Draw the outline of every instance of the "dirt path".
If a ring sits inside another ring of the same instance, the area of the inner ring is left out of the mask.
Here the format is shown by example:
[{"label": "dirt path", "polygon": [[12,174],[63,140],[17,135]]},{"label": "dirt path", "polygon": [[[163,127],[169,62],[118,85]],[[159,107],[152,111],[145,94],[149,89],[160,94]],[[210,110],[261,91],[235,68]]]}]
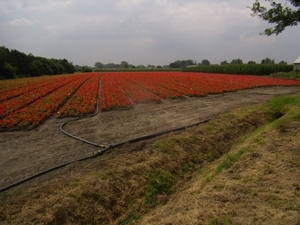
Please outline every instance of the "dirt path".
[{"label": "dirt path", "polygon": [[[73,122],[65,126],[65,130],[77,136],[99,144],[111,144],[141,136],[196,123],[208,118],[212,118],[219,114],[227,112],[237,107],[263,102],[275,96],[300,92],[300,87],[270,87],[266,88],[258,88],[229,93],[198,98],[192,98],[169,100],[163,100],[161,104],[152,103],[135,105],[133,110],[120,110],[108,112],[101,112],[97,116]],[[64,122],[70,120],[70,118],[60,119],[53,118],[48,120],[41,126],[31,131],[0,132],[0,187],[3,187],[14,182],[41,171],[62,163],[85,156],[90,153],[97,151],[98,148],[70,138],[60,132],[59,127]]]}]

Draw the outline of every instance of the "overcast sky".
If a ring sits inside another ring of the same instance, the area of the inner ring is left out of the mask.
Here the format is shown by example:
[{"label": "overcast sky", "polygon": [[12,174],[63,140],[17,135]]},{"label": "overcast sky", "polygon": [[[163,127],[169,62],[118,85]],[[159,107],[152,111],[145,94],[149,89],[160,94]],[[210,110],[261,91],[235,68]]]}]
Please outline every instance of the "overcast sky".
[{"label": "overcast sky", "polygon": [[291,63],[300,56],[300,27],[290,27],[277,36],[265,36],[258,34],[271,25],[251,16],[251,10],[246,6],[251,6],[255,0],[106,0],[0,0],[0,45],[26,53],[49,58],[66,59],[74,64],[94,66],[95,62],[110,63],[119,63],[124,60],[133,65],[167,65],[177,60],[193,59],[200,63],[203,59],[207,59],[212,63],[219,63],[224,60],[230,61],[239,58],[245,63],[251,60],[260,63],[262,59],[268,57],[278,62],[282,60]]}]

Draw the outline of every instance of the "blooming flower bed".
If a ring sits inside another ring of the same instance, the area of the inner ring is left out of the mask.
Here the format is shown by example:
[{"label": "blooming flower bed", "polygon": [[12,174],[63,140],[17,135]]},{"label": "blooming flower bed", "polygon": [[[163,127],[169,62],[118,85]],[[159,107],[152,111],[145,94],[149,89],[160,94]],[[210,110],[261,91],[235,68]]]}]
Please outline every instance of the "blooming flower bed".
[{"label": "blooming flower bed", "polygon": [[0,81],[0,125],[1,129],[32,127],[39,125],[46,119],[54,115],[58,117],[75,116],[79,116],[95,112],[97,100],[99,94],[100,100],[99,108],[104,111],[117,109],[132,108],[134,104],[142,102],[160,102],[164,98],[183,98],[186,96],[205,96],[209,94],[225,92],[257,87],[270,86],[300,86],[300,81],[253,76],[215,74],[195,73],[173,72],[115,72],[113,73],[97,73],[77,74],[65,76],[52,76],[3,81]]}]

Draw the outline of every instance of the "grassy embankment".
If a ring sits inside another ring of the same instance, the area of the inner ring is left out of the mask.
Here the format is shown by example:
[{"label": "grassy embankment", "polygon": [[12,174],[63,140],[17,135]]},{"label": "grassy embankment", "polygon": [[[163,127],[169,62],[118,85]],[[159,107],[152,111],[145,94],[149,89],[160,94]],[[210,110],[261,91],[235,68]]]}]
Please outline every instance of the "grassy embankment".
[{"label": "grassy embankment", "polygon": [[0,224],[178,224],[300,224],[300,94],[292,96],[280,96],[260,105],[234,110],[199,126],[170,134],[151,140],[124,146],[102,156],[89,161],[75,164],[61,171],[49,180],[23,189],[19,187],[6,193],[0,206]]}]

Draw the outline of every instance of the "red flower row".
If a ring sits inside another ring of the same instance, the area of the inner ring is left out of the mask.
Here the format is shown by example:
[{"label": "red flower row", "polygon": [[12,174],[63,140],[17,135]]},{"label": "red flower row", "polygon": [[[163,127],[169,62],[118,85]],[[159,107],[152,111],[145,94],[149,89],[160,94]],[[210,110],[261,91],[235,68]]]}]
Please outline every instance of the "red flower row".
[{"label": "red flower row", "polygon": [[4,128],[21,127],[26,127],[30,126],[33,127],[39,124],[52,115],[79,87],[87,78],[86,76],[70,76],[69,78],[71,82],[67,82],[65,85],[61,86],[54,91],[43,97],[38,99],[28,106],[20,109],[11,113],[2,119],[0,119],[0,127]]},{"label": "red flower row", "polygon": [[49,79],[56,79],[53,77],[34,77],[36,78],[17,79],[11,80],[7,80],[0,82],[0,102],[6,100],[16,97],[32,90],[40,87],[49,84]]},{"label": "red flower row", "polygon": [[100,74],[98,73],[96,74],[92,74],[88,79],[76,92],[66,104],[61,108],[57,114],[58,117],[73,116],[78,116],[86,114],[93,113],[95,110],[95,106],[98,97],[99,83]]},{"label": "red flower row", "polygon": [[[20,88],[16,90],[23,91],[25,91],[23,93],[19,92],[20,94],[17,96],[9,99],[1,103],[2,109],[3,107],[3,111],[4,112],[0,113],[0,118],[4,117],[10,113],[26,106],[40,98],[47,95],[62,86],[69,82],[71,82],[70,77],[66,76],[62,77],[56,77],[51,79],[50,83],[49,80],[41,82],[37,82],[28,86],[29,87]],[[17,93],[14,90],[13,93]]]},{"label": "red flower row", "polygon": [[101,102],[100,103],[100,108],[103,110],[108,110],[116,108],[127,108],[132,106],[132,102],[128,99],[125,93],[118,84],[114,81],[110,75],[111,74],[106,74],[101,77],[101,93],[100,98]]},{"label": "red flower row", "polygon": [[[134,81],[131,76],[127,76],[129,75],[125,73],[113,73],[111,76],[114,80],[125,92],[135,103],[141,102],[145,102],[152,101],[160,102],[160,98],[156,95],[150,92],[149,90],[145,89],[138,85],[134,83]],[[131,75],[132,75],[132,73],[128,73]]]},{"label": "red flower row", "polygon": [[9,81],[0,81],[0,127],[5,128],[36,126],[58,111],[57,116],[77,116],[94,112],[99,90],[99,78],[100,76],[100,109],[107,110],[132,107],[133,103],[149,101],[160,102],[160,98],[176,98],[184,96],[203,96],[213,93],[220,93],[228,91],[265,86],[285,86],[300,85],[300,81],[251,76],[195,73],[169,72],[136,72],[132,73],[128,72],[121,73],[96,73],[61,76],[57,76],[21,79]]}]

